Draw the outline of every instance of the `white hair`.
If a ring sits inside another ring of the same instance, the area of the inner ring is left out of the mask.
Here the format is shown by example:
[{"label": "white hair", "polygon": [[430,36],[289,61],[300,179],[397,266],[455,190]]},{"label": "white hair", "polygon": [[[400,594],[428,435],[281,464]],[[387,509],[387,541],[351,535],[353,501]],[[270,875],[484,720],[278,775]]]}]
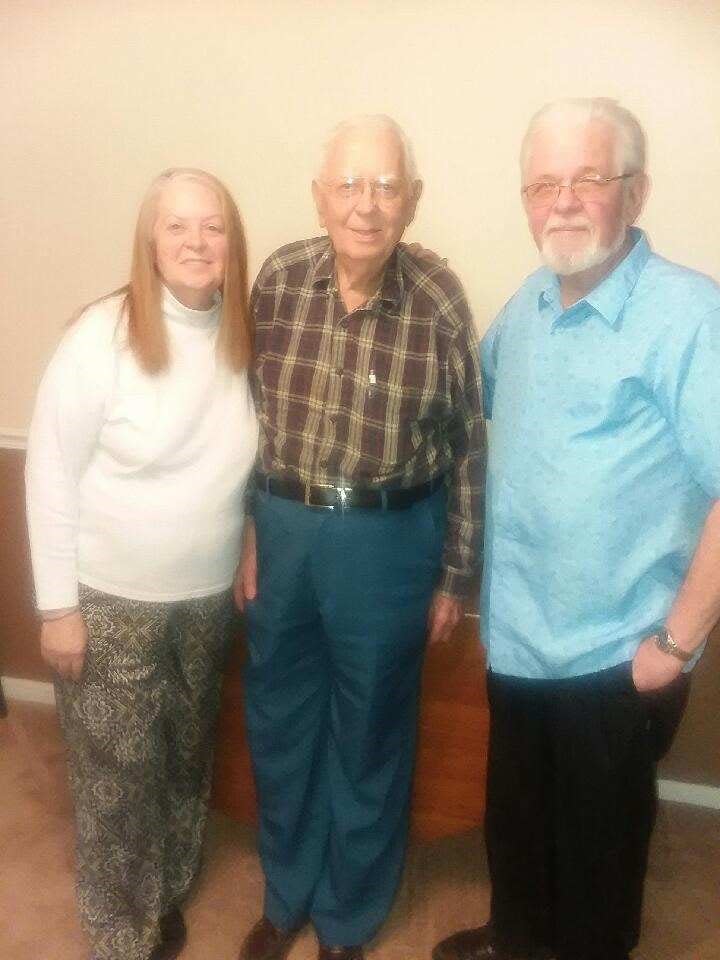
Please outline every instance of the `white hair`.
[{"label": "white hair", "polygon": [[401,147],[405,174],[412,183],[418,179],[418,172],[412,144],[402,128],[395,120],[384,114],[359,115],[343,121],[333,128],[321,149],[320,158],[318,166],[318,177],[322,176],[327,164],[329,153],[336,142],[349,134],[360,132],[388,132],[396,136]]},{"label": "white hair", "polygon": [[646,164],[646,136],[638,120],[631,112],[612,99],[600,97],[562,99],[546,104],[531,119],[521,145],[520,164],[523,174],[526,169],[531,151],[533,138],[539,130],[548,126],[577,124],[584,125],[597,121],[607,122],[615,131],[617,147],[616,161],[618,174],[644,172]]}]

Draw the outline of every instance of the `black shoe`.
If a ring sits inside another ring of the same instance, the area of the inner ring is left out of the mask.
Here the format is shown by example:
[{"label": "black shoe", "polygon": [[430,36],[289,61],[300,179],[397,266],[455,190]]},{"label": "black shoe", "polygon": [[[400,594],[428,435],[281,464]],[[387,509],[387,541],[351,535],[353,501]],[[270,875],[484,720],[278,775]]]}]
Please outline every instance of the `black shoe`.
[{"label": "black shoe", "polygon": [[496,942],[491,925],[487,924],[481,927],[464,930],[455,933],[439,943],[432,952],[432,960],[552,960],[552,955],[550,951],[542,950],[532,950],[528,952],[520,952],[501,946]]},{"label": "black shoe", "polygon": [[174,960],[181,952],[185,945],[187,937],[186,926],[181,912],[176,906],[160,918],[159,925],[161,936],[161,940],[150,955],[150,960]]}]

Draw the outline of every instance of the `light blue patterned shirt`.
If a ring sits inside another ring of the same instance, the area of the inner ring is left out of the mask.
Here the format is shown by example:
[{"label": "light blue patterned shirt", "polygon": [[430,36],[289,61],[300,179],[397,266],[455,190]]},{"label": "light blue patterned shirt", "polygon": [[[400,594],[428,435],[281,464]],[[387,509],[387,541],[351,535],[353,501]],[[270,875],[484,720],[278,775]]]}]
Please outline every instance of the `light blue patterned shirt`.
[{"label": "light blue patterned shirt", "polygon": [[492,419],[488,481],[481,634],[494,672],[529,678],[563,678],[597,671],[631,659],[641,639],[663,623],[688,568],[709,509],[720,494],[720,286],[709,278],[653,254],[642,231],[633,229],[634,245],[624,260],[589,295],[566,310],[561,304],[558,278],[544,267],[531,275],[499,315],[481,344],[488,418]]}]

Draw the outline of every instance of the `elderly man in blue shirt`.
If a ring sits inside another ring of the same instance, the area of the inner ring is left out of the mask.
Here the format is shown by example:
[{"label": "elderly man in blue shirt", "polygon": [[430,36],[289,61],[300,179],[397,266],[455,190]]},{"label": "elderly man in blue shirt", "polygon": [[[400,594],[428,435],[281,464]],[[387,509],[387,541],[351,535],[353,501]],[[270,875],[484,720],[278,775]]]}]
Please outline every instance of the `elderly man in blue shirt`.
[{"label": "elderly man in blue shirt", "polygon": [[688,695],[688,674],[720,612],[720,290],[713,280],[654,254],[644,233],[633,227],[647,194],[644,133],[634,116],[612,100],[566,100],[545,106],[531,121],[521,152],[522,196],[531,231],[546,265],[528,278],[502,311],[484,339],[482,353],[488,417],[492,420],[482,607],[491,718],[486,834],[492,894],[490,923],[454,934],[436,947],[433,960],[627,960],[639,938],[642,892],[656,803],[655,764],[672,739]]}]

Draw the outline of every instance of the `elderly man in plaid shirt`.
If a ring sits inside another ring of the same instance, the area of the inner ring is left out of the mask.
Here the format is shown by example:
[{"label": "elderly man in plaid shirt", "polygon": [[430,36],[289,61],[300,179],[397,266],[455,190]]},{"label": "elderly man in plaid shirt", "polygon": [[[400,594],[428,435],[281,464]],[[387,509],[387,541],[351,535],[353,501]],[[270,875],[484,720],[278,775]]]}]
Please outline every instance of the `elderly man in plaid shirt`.
[{"label": "elderly man in plaid shirt", "polygon": [[266,260],[251,297],[256,327],[255,395],[260,425],[260,448],[254,507],[255,531],[250,530],[236,584],[236,599],[246,612],[249,654],[246,676],[247,723],[260,805],[260,852],[266,880],[264,914],[243,943],[240,960],[284,960],[303,925],[311,921],[319,938],[319,960],[357,960],[387,914],[399,880],[406,842],[420,675],[425,643],[445,639],[462,615],[463,604],[471,589],[484,474],[485,444],[476,335],[462,286],[443,263],[418,257],[400,241],[422,192],[409,142],[395,122],[386,117],[365,117],[339,125],[329,140],[312,190],[321,223],[329,235],[286,245]]}]

